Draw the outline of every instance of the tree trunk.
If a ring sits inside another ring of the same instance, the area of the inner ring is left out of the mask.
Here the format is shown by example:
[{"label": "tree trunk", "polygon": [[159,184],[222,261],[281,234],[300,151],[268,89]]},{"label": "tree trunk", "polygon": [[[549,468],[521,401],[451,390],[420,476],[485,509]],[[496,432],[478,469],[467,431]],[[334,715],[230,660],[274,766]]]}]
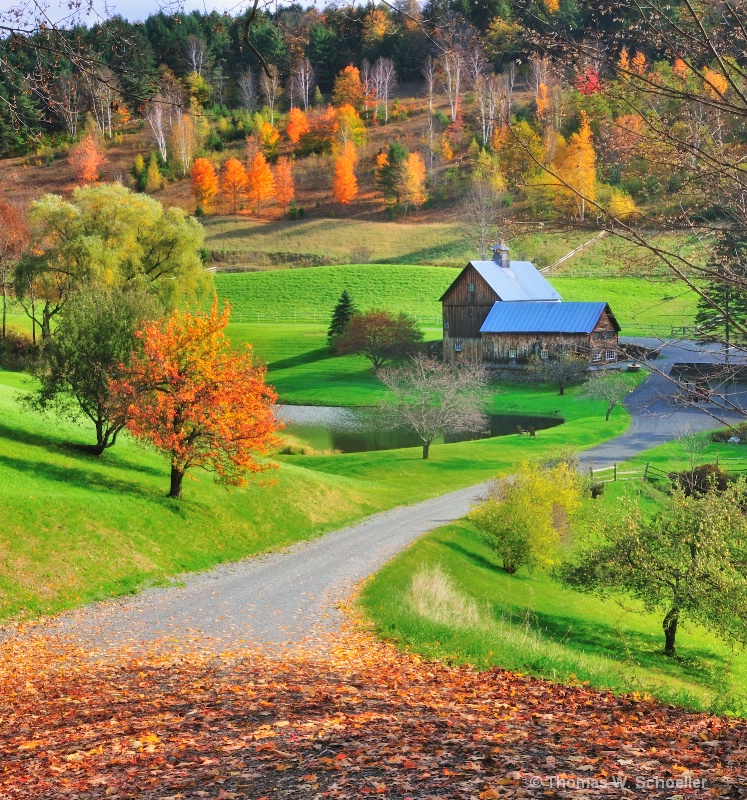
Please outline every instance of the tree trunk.
[{"label": "tree trunk", "polygon": [[424,461],[429,459],[429,452],[431,443],[430,441],[427,441],[423,442],[423,453],[422,457]]},{"label": "tree trunk", "polygon": [[565,386],[563,381],[559,381],[558,383],[559,391],[559,395],[564,395],[564,390]]},{"label": "tree trunk", "polygon": [[172,498],[181,499],[182,493],[182,484],[184,475],[184,471],[180,470],[172,464],[171,471],[171,478],[169,495],[168,496]]},{"label": "tree trunk", "polygon": [[675,656],[675,640],[678,621],[678,609],[672,607],[665,617],[663,623],[663,627],[665,635],[665,648],[664,653],[668,656]]},{"label": "tree trunk", "polygon": [[612,411],[614,406],[612,405],[608,405],[608,408],[607,408],[605,420],[609,421],[610,416],[611,412]]},{"label": "tree trunk", "polygon": [[51,320],[52,314],[49,307],[49,303],[47,301],[42,311],[42,324],[41,326],[42,342],[44,344],[50,341],[51,335]]}]

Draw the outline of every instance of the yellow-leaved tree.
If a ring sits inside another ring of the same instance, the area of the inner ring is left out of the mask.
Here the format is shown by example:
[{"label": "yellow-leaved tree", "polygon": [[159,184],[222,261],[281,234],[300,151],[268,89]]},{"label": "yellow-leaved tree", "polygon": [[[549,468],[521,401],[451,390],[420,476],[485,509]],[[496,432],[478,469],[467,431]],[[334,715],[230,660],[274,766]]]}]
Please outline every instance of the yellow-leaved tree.
[{"label": "yellow-leaved tree", "polygon": [[582,110],[579,130],[571,136],[566,146],[559,149],[554,162],[554,171],[558,178],[556,198],[556,206],[562,211],[582,221],[585,220],[587,200],[595,201],[597,194],[596,155],[592,141],[592,134],[586,114]]},{"label": "yellow-leaved tree", "polygon": [[487,497],[471,509],[468,517],[487,543],[501,559],[504,571],[512,575],[521,567],[533,568],[538,566],[547,567],[554,563],[560,547],[569,532],[569,521],[580,506],[582,491],[581,480],[572,459],[565,458],[550,466],[524,462],[516,476],[509,481],[499,480],[494,482]]}]

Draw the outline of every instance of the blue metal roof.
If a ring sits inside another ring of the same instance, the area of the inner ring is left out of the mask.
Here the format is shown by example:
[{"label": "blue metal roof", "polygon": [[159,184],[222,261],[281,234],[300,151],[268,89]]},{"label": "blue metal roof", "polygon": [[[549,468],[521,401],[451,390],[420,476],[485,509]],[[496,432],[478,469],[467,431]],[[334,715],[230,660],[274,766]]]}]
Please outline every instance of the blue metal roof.
[{"label": "blue metal roof", "polygon": [[471,261],[470,265],[474,267],[496,293],[502,301],[559,301],[563,299],[534,266],[530,261],[509,261],[509,267],[504,267],[492,260],[490,261]]},{"label": "blue metal roof", "polygon": [[[496,302],[486,318],[480,330],[481,333],[533,333],[566,334],[591,333],[605,309],[609,311],[607,304],[603,302]],[[610,311],[614,325],[619,330],[616,320]]]}]

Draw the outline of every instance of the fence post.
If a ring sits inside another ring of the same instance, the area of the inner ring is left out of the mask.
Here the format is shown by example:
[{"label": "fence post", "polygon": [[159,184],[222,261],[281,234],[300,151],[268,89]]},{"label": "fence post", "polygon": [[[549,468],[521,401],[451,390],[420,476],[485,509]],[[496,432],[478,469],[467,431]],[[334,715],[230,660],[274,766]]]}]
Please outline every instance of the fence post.
[{"label": "fence post", "polygon": [[645,483],[647,479],[648,469],[649,471],[650,462],[647,462],[644,470],[643,477],[643,482]]},{"label": "fence post", "polygon": [[617,480],[617,463],[613,464],[613,479],[616,483]]}]

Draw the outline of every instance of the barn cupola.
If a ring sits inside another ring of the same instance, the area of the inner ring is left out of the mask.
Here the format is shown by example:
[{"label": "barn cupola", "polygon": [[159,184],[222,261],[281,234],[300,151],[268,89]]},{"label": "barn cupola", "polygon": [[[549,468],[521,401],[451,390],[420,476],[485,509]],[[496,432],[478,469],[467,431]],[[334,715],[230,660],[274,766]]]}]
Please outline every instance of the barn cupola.
[{"label": "barn cupola", "polygon": [[505,242],[502,238],[500,242],[493,247],[493,252],[494,256],[493,260],[503,268],[510,268],[509,249]]}]

